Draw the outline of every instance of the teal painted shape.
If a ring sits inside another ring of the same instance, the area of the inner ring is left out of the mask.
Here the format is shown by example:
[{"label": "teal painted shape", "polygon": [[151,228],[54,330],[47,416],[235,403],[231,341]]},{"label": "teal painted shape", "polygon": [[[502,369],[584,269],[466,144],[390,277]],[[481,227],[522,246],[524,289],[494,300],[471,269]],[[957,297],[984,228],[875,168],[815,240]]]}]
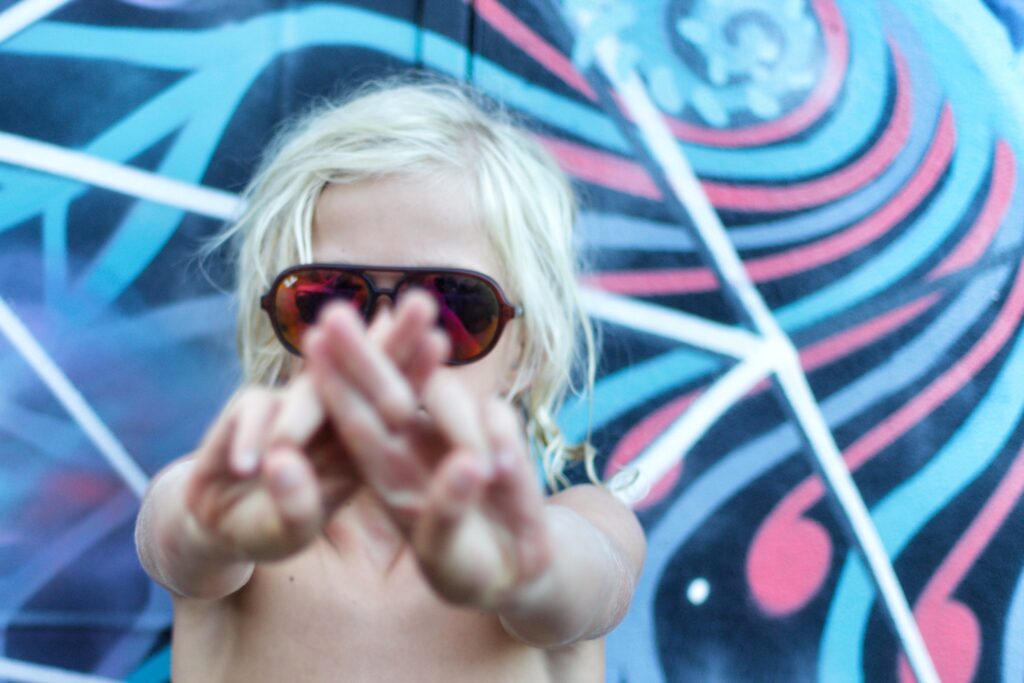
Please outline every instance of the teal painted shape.
[{"label": "teal painted shape", "polygon": [[148,658],[135,672],[125,679],[125,683],[169,683],[171,673],[171,648],[169,645]]}]

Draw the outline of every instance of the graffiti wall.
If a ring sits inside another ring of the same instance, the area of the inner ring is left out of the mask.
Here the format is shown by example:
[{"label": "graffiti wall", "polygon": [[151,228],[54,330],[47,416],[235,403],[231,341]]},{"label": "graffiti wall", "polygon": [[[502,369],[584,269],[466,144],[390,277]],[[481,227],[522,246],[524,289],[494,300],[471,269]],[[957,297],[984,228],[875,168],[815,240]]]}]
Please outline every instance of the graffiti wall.
[{"label": "graffiti wall", "polygon": [[[160,466],[190,449],[238,381],[229,280],[216,261],[199,261],[195,251],[230,215],[263,147],[283,121],[318,98],[338,96],[367,79],[419,67],[469,81],[525,118],[575,181],[584,205],[579,226],[589,304],[604,341],[591,423],[604,475],[636,478],[629,492],[649,536],[649,559],[630,614],[608,641],[608,681],[909,681],[908,631],[892,627],[893,602],[876,588],[887,567],[943,681],[1024,681],[1024,269],[1023,9],[1002,0],[409,0],[322,2],[190,0],[6,0],[0,9],[0,679],[19,681],[168,681],[171,602],[138,567],[131,536],[141,492]],[[822,474],[831,455],[844,460],[879,547],[865,555],[850,504]],[[587,405],[576,401],[560,417],[571,437],[587,432]],[[676,157],[693,168],[699,202],[679,189]],[[764,356],[789,349],[796,355],[786,374]],[[653,129],[632,106],[640,100],[661,112]]]}]

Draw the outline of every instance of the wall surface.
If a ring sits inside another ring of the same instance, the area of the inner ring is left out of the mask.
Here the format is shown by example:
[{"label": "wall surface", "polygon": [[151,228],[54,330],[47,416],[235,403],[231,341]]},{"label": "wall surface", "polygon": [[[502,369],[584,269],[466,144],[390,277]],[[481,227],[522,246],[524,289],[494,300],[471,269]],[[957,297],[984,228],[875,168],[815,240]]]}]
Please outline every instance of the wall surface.
[{"label": "wall surface", "polygon": [[[214,264],[199,263],[195,249],[222,224],[277,125],[318,97],[338,95],[369,78],[418,66],[468,80],[524,116],[574,179],[585,201],[580,226],[592,312],[603,330],[604,352],[593,408],[593,428],[606,477],[630,466],[641,476],[635,504],[649,535],[649,558],[629,616],[608,641],[608,681],[909,681],[900,643],[846,524],[852,508],[838,506],[817,473],[833,443],[845,458],[891,565],[943,681],[1024,681],[1024,270],[1020,269],[1024,228],[1022,7],[1004,0],[572,0],[558,6],[539,0],[423,0],[337,3],[204,0],[0,1],[0,679],[31,681],[166,681],[169,667],[170,600],[143,573],[134,555],[131,529],[145,482],[167,461],[190,450],[238,380],[229,282]],[[711,246],[692,200],[678,201],[628,117],[628,103],[600,73],[595,54],[609,35],[619,41],[618,73],[637,72],[694,169],[730,240]],[[756,343],[764,330],[742,293],[745,277],[719,275],[730,253],[741,257],[755,298],[794,346],[814,400],[796,401]],[[560,417],[571,437],[585,433],[587,406],[576,402]],[[561,14],[599,12],[576,40]],[[829,428],[815,441],[801,427],[819,419]]]}]

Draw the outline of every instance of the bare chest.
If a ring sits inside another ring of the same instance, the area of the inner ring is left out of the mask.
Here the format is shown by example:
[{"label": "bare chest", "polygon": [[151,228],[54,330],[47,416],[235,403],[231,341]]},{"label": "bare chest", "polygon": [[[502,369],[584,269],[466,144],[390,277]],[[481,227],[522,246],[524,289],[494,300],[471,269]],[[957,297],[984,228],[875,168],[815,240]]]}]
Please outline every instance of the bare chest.
[{"label": "bare chest", "polygon": [[346,560],[324,539],[290,560],[258,567],[248,586],[221,603],[181,602],[176,609],[174,644],[174,680],[178,683],[202,680],[244,681],[447,681],[588,681],[601,681],[601,644],[590,642],[556,655],[555,669],[564,671],[567,656],[573,663],[568,668],[581,676],[553,676],[551,653],[525,646],[508,636],[494,615],[453,607],[438,599],[422,578],[409,554],[402,554],[385,573],[374,561],[356,556]]}]

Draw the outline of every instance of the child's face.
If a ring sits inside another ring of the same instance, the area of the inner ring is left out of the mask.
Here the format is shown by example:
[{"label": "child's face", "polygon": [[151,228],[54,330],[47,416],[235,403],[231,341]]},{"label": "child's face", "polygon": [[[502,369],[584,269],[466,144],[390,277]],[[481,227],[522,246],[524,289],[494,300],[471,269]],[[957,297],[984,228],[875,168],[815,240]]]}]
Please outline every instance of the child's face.
[{"label": "child's face", "polygon": [[[314,212],[313,247],[314,261],[383,266],[431,266],[464,268],[490,275],[508,293],[496,255],[472,206],[468,184],[463,179],[450,177],[435,178],[387,177],[348,185],[328,184],[319,197]],[[518,349],[519,322],[513,319],[506,327],[497,345],[487,356],[471,364],[442,369],[453,374],[480,400],[504,391],[511,386]],[[378,287],[391,288],[400,276],[395,273],[369,273]],[[384,297],[378,305],[390,305],[390,300]]]}]

